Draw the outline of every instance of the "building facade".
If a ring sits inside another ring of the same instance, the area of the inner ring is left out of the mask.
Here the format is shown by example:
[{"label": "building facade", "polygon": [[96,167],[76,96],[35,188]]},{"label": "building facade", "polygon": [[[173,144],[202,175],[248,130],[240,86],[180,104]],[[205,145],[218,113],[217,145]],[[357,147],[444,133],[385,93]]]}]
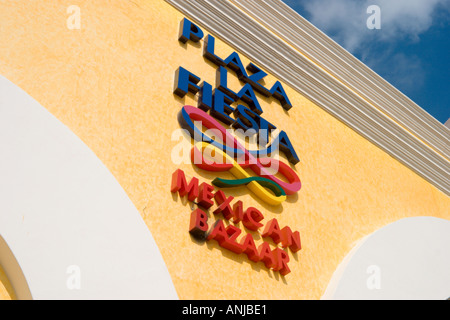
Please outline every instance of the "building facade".
[{"label": "building facade", "polygon": [[[47,1],[5,1],[0,4],[2,42],[0,46],[0,136],[2,143],[0,237],[0,299],[309,299],[448,298],[450,257],[447,245],[450,239],[449,130],[439,122],[279,0],[182,0],[84,1]],[[226,136],[229,128],[257,130],[259,152],[278,146],[279,156],[267,164],[237,136]],[[202,157],[202,152],[225,159],[229,149],[246,158],[240,163],[234,156],[221,166]],[[221,154],[215,147],[205,129],[223,133]],[[264,172],[272,163],[278,167],[276,173]]]}]

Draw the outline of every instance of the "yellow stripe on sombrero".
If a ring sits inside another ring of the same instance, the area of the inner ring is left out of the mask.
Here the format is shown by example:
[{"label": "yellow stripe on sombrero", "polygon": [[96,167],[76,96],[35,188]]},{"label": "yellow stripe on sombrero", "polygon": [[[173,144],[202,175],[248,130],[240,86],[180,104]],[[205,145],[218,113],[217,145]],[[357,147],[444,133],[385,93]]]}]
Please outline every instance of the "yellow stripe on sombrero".
[{"label": "yellow stripe on sombrero", "polygon": [[[252,176],[248,174],[240,164],[226,153],[225,152],[210,144],[205,142],[197,142],[194,147],[201,151],[204,156],[206,153],[211,154],[220,152],[219,158],[222,157],[222,163],[233,164],[229,171],[231,173],[239,180],[253,178]],[[280,204],[287,200],[287,195],[276,196],[266,188],[256,181],[253,181],[246,185],[256,196],[262,200],[270,205],[275,206]]]}]

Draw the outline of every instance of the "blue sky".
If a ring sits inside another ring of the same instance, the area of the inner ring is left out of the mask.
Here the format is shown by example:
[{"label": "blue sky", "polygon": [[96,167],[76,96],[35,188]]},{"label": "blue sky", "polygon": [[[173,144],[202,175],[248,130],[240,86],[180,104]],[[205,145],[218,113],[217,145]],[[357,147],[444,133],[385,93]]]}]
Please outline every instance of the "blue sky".
[{"label": "blue sky", "polygon": [[[450,117],[450,0],[282,0],[316,26],[410,98],[439,121],[444,124]],[[370,16],[366,10],[371,5],[378,5],[381,10],[381,30],[371,30],[367,28],[367,20]]]}]

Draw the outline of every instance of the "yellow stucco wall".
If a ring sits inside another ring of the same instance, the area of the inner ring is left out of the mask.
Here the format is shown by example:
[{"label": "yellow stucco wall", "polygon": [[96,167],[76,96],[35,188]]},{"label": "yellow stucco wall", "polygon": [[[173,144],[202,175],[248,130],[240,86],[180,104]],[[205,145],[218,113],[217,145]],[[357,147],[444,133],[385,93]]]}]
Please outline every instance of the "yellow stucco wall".
[{"label": "yellow stucco wall", "polygon": [[[162,0],[30,1],[5,0],[0,2],[0,31],[2,35],[0,46],[0,73],[26,91],[73,131],[94,151],[117,179],[142,215],[160,249],[181,299],[317,299],[321,297],[339,263],[360,239],[382,227],[405,217],[430,216],[449,219],[449,198],[411,171],[284,84],[294,108],[287,114],[276,101],[260,98],[265,118],[288,134],[301,159],[296,168],[304,184],[300,193],[278,208],[269,207],[242,189],[225,192],[244,201],[245,205],[261,209],[267,221],[275,217],[279,222],[301,232],[303,250],[291,257],[291,274],[284,277],[248,260],[245,255],[238,256],[221,248],[214,242],[203,244],[193,241],[188,233],[190,206],[170,193],[171,174],[179,167],[190,177],[196,176],[208,183],[216,176],[195,169],[190,165],[172,165],[170,151],[179,141],[171,141],[172,132],[180,127],[175,116],[184,104],[197,104],[191,97],[179,99],[172,94],[175,71],[180,65],[211,83],[215,83],[215,67],[203,59],[201,46],[181,45],[177,40],[179,22],[184,16]],[[81,7],[81,30],[70,30],[66,27],[67,9],[71,4]],[[225,58],[234,50],[217,39],[217,54]],[[266,81],[269,86],[277,80],[270,76]],[[0,285],[0,298],[8,298],[5,294]],[[235,79],[229,86],[239,89]]]}]

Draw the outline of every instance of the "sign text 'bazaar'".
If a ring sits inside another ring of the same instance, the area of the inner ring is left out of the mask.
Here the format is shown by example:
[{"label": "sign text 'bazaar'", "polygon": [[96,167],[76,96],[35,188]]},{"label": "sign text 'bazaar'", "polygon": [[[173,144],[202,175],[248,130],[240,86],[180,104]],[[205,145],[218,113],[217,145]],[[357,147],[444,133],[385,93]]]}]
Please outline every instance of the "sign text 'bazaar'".
[{"label": "sign text 'bazaar'", "polygon": [[[228,197],[222,190],[216,191],[214,187],[206,183],[200,184],[198,179],[194,177],[188,183],[184,172],[179,169],[172,174],[171,193],[178,193],[180,197],[186,197],[189,201],[194,202],[200,207],[191,213],[189,232],[198,240],[216,240],[220,246],[237,254],[246,254],[249,259],[254,262],[262,261],[268,269],[272,269],[282,275],[286,275],[291,272],[288,266],[290,259],[288,254],[285,250],[278,248],[272,250],[268,242],[264,241],[258,248],[251,233],[243,234],[241,228],[234,226],[242,222],[243,226],[250,231],[258,231],[264,227],[263,221],[265,217],[259,210],[253,207],[245,208],[242,201],[235,201],[233,196]],[[277,219],[272,219],[266,224],[261,236],[265,239],[270,238],[276,244],[295,253],[301,250],[301,240],[299,231],[293,232],[289,226],[280,227]],[[216,207],[212,214],[217,215],[222,214],[228,226],[219,218],[210,229],[208,215],[205,211],[211,208],[216,204]]]}]

